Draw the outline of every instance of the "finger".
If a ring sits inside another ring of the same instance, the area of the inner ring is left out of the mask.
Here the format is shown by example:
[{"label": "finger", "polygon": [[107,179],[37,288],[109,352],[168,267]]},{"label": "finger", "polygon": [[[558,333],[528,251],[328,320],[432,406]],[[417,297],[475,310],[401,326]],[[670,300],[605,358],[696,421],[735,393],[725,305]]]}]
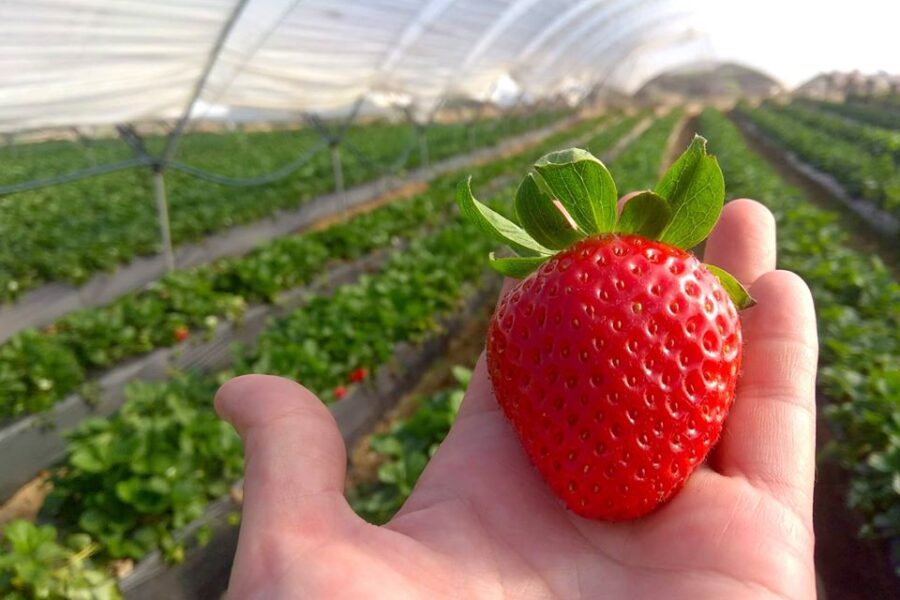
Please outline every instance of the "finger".
[{"label": "finger", "polygon": [[776,230],[774,217],[766,207],[755,201],[747,199],[738,199],[726,204],[719,220],[706,241],[704,256],[705,262],[725,269],[746,286],[752,285],[757,278],[775,268],[776,260]]},{"label": "finger", "polygon": [[324,404],[305,388],[287,379],[262,375],[247,375],[233,379],[221,387],[215,398],[216,409],[220,416],[232,424],[243,439],[245,454],[244,500],[242,520],[248,531],[290,526],[311,537],[328,533],[337,515],[346,508],[343,493],[346,464],[346,449],[334,419]]},{"label": "finger", "polygon": [[815,381],[817,358],[817,337],[813,301],[807,286],[798,276],[786,271],[774,271],[759,278],[750,290],[758,304],[744,313],[742,318],[744,339],[742,373],[738,382],[736,399],[728,417],[713,465],[724,475],[744,477],[753,484],[769,491],[805,518],[811,518],[815,445]]},{"label": "finger", "polygon": [[486,355],[484,351],[479,358],[474,369],[463,401],[458,412],[458,421],[475,414],[491,411],[499,411],[499,406],[494,397],[486,366]]}]

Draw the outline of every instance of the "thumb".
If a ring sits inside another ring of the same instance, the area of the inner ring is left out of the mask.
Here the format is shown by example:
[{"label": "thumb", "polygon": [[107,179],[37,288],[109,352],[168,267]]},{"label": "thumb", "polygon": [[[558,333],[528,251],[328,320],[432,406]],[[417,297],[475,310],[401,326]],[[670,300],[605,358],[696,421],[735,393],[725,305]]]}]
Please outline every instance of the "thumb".
[{"label": "thumb", "polygon": [[309,390],[288,379],[264,375],[247,375],[230,380],[216,393],[215,404],[218,414],[233,425],[243,440],[245,455],[244,497],[240,546],[255,546],[263,541],[251,539],[256,535],[278,534],[289,528],[312,543],[332,533],[339,520],[352,514],[343,495],[346,466],[346,449],[334,419],[324,404]]}]

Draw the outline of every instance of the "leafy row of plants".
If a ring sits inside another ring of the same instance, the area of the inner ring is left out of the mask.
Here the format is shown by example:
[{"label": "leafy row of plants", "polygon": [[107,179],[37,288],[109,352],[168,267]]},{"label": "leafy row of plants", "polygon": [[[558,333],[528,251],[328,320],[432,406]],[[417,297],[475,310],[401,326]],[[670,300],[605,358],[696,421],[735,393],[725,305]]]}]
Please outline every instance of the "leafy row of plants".
[{"label": "leafy row of plants", "polygon": [[[6,393],[0,406],[0,417],[12,417],[38,412],[51,406],[82,385],[94,371],[108,368],[127,358],[172,345],[198,332],[214,330],[222,320],[238,321],[249,303],[275,302],[280,292],[305,284],[324,271],[330,261],[354,259],[390,244],[392,240],[412,235],[442,219],[444,211],[451,206],[452,193],[460,172],[438,177],[425,193],[359,214],[328,229],[280,238],[262,246],[243,257],[222,259],[212,264],[169,274],[146,289],[124,295],[108,306],[78,311],[45,328],[24,330],[0,346],[0,386]],[[516,155],[475,168],[480,177],[489,178],[510,170],[522,160]],[[592,120],[549,137],[541,146],[552,147],[578,131],[595,126],[601,120]]]},{"label": "leafy row of plants", "polygon": [[795,102],[788,105],[770,105],[777,113],[785,115],[809,126],[846,140],[857,144],[868,153],[874,156],[889,155],[896,161],[900,158],[900,130],[892,130],[855,121],[828,111],[812,107],[803,102]]},{"label": "leafy row of plants", "polygon": [[848,504],[866,515],[865,535],[900,536],[900,362],[900,285],[879,257],[851,249],[849,237],[838,214],[815,207],[799,190],[786,184],[763,158],[751,151],[734,124],[720,113],[708,109],[701,115],[700,129],[711,141],[711,146],[728,178],[728,192],[731,197],[753,197],[765,203],[775,215],[778,228],[779,266],[796,272],[806,280],[815,298],[819,323],[820,353],[819,387],[831,402],[824,410],[835,439],[826,453],[854,473],[848,497]]},{"label": "leafy row of plants", "polygon": [[675,127],[681,119],[683,112],[679,109],[671,111],[665,116],[656,120],[615,158],[611,161],[610,170],[617,174],[617,187],[622,194],[629,192],[651,188],[657,180],[667,149],[667,143]]},{"label": "leafy row of plants", "polygon": [[39,526],[23,520],[15,520],[5,525],[0,536],[0,593],[5,600],[29,600],[37,598],[57,600],[113,600],[121,598],[114,580],[109,574],[93,565],[90,558],[96,548],[86,534],[73,534],[62,540],[58,539],[57,530],[49,525]]},{"label": "leafy row of plants", "polygon": [[[49,281],[81,283],[94,274],[160,251],[160,236],[149,169],[140,167],[0,198],[0,237],[5,241],[0,251],[0,301],[12,300],[23,291]],[[228,227],[257,220],[280,209],[294,208],[304,201],[335,189],[330,153],[321,149],[305,164],[283,180],[255,187],[229,187],[204,181],[171,169],[165,174],[173,241],[179,245]],[[239,178],[256,176],[276,170],[319,142],[317,133],[307,128],[247,133],[192,133],[180,141],[177,159],[193,166]],[[128,158],[129,148],[121,141],[101,139],[83,148],[71,143],[57,142],[6,147],[0,153],[0,183],[14,183],[71,172]],[[355,185],[376,178],[400,158],[399,168],[416,168],[421,160],[414,132],[407,124],[376,123],[351,127],[347,133],[342,157],[345,185]],[[476,122],[474,136],[479,144],[488,145],[559,117],[560,113],[551,111],[529,117],[501,118]],[[426,130],[431,161],[467,151],[471,140],[465,124],[436,124]],[[146,140],[149,152],[160,153],[163,139]]]},{"label": "leafy row of plants", "polygon": [[799,101],[806,105],[818,108],[853,119],[859,122],[894,130],[900,130],[900,119],[898,115],[900,108],[887,106],[883,104],[873,103],[864,103],[856,101],[850,101],[842,103],[822,101],[810,99],[804,99]]},{"label": "leafy row of plants", "polygon": [[448,433],[455,419],[472,375],[468,368],[458,366],[451,369],[455,383],[425,397],[417,399],[417,406],[414,413],[408,418],[394,422],[386,432],[373,435],[368,442],[370,450],[378,456],[378,467],[375,481],[365,481],[349,489],[347,493],[350,504],[359,515],[371,523],[382,524],[390,520],[408,498],[428,462]]},{"label": "leafy row of plants", "polygon": [[404,250],[395,252],[381,271],[342,286],[329,295],[314,296],[304,306],[285,318],[271,320],[253,351],[237,348],[234,370],[218,375],[181,375],[166,383],[130,385],[124,409],[111,418],[86,421],[69,438],[66,461],[53,472],[53,489],[41,512],[64,532],[90,533],[103,559],[139,558],[158,548],[173,561],[182,558],[183,543],[175,533],[201,514],[210,501],[225,494],[228,486],[241,476],[242,451],[239,439],[230,427],[216,417],[210,402],[218,381],[240,373],[263,372],[291,377],[313,390],[326,402],[333,401],[346,386],[361,384],[367,373],[388,362],[397,344],[421,339],[437,329],[442,317],[456,309],[484,270],[483,257],[491,244],[457,216],[433,234],[415,240]]},{"label": "leafy row of plants", "polygon": [[[395,253],[381,272],[339,288],[333,295],[314,297],[292,316],[271,322],[256,352],[238,351],[237,369],[219,376],[182,374],[163,384],[133,383],[127,391],[127,400],[121,411],[109,419],[88,420],[69,436],[66,461],[53,472],[54,489],[42,508],[42,517],[50,520],[64,533],[75,533],[91,541],[91,551],[102,561],[118,558],[140,558],[153,549],[161,549],[170,560],[182,559],[185,546],[175,533],[202,513],[210,500],[221,496],[240,475],[242,467],[241,443],[232,429],[215,416],[210,399],[219,381],[236,373],[259,370],[297,377],[328,401],[344,394],[347,386],[361,383],[372,369],[384,362],[397,342],[414,340],[435,330],[442,315],[459,305],[468,284],[483,272],[481,259],[489,244],[467,223],[455,218],[435,233],[414,241],[406,251]],[[525,160],[522,155],[484,166],[484,176],[497,176],[506,170],[508,162]],[[538,152],[555,147],[563,141],[562,134],[547,141]],[[342,364],[339,369],[318,369],[323,363]],[[39,564],[35,566],[31,575],[44,577]],[[0,592],[10,593],[10,587],[0,580]],[[198,535],[203,543],[210,533],[201,529]],[[499,197],[506,199],[513,193],[511,188]],[[310,348],[320,348],[320,354],[308,354]],[[297,353],[291,361],[290,348]]]},{"label": "leafy row of plants", "polygon": [[803,160],[835,177],[852,196],[868,200],[895,215],[900,216],[900,170],[890,154],[871,154],[855,143],[801,122],[793,116],[781,113],[768,104],[755,109],[744,106],[738,108],[738,113],[749,120],[779,143],[794,152]]}]

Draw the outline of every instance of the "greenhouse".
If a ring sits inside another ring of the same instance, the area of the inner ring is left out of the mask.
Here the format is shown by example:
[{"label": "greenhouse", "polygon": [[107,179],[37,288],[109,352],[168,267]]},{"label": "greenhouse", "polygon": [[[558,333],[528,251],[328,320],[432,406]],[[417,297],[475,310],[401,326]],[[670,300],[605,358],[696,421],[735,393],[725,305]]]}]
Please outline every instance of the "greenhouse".
[{"label": "greenhouse", "polygon": [[900,282],[900,6],[869,0],[847,6],[806,0],[739,4],[703,0],[0,0],[0,457],[0,598],[214,598],[900,598]]}]

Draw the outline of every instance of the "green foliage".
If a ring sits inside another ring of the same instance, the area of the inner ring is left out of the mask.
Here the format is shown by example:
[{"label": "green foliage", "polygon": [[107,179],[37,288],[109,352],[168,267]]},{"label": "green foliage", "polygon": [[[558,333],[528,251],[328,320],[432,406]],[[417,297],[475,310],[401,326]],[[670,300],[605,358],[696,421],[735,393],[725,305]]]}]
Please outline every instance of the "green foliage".
[{"label": "green foliage", "polygon": [[128,387],[127,399],[120,412],[107,419],[93,419],[83,422],[69,437],[64,465],[53,473],[53,490],[42,508],[43,514],[65,525],[66,530],[87,532],[96,542],[103,557],[139,559],[153,549],[161,549],[171,558],[177,558],[183,551],[182,540],[176,540],[173,533],[201,515],[209,501],[224,495],[230,485],[240,477],[243,466],[241,442],[235,431],[215,414],[211,401],[216,389],[215,381],[189,376],[179,376],[164,384],[134,383]]},{"label": "green foliage", "polygon": [[[223,320],[239,321],[249,302],[276,302],[279,293],[306,284],[326,269],[331,261],[355,259],[441,221],[452,205],[452,191],[459,174],[455,173],[434,179],[429,190],[410,199],[399,200],[323,230],[275,239],[242,257],[222,259],[212,264],[170,274],[145,289],[125,295],[108,306],[75,312],[43,330],[26,330],[0,345],[0,384],[7,393],[0,402],[0,417],[13,417],[45,410],[78,388],[94,370],[106,369],[126,359],[177,343],[176,329],[184,328],[203,331],[213,329]],[[487,179],[511,171],[522,162],[521,155],[514,155],[479,167],[474,171]],[[554,148],[573,134],[572,128],[546,139],[540,148]],[[578,129],[593,126],[597,121],[578,125]]]},{"label": "green foliage", "polygon": [[657,182],[669,139],[682,114],[682,110],[673,110],[665,116],[657,120],[631,143],[608,165],[610,170],[614,174],[619,194],[625,194],[629,192],[652,188]]},{"label": "green foliage", "polygon": [[[242,473],[242,450],[236,432],[216,417],[211,400],[220,376],[177,375],[164,384],[132,384],[120,412],[110,418],[87,421],[69,436],[66,460],[53,472],[54,490],[41,510],[65,531],[90,533],[102,558],[130,557],[138,559],[155,549],[161,549],[170,561],[182,559],[186,542],[177,532],[203,512],[210,501],[223,495]],[[408,211],[430,227],[429,234],[413,242],[408,250],[395,253],[382,271],[338,288],[331,296],[315,296],[293,314],[270,323],[254,352],[238,350],[238,371],[257,370],[293,376],[331,400],[333,385],[346,383],[349,373],[362,365],[374,371],[388,360],[398,342],[415,340],[437,328],[440,316],[458,306],[470,284],[484,269],[477,256],[487,249],[469,227],[437,208],[451,206],[455,176],[440,179],[434,186],[443,191],[443,200],[432,199],[416,211],[399,204],[392,217],[400,221]],[[522,164],[523,156],[513,156],[480,167],[481,174],[496,177]],[[372,222],[360,221],[354,233],[340,235],[342,242],[364,237]],[[573,133],[569,131],[550,138],[542,148],[554,147]],[[331,229],[310,235],[330,236]],[[508,204],[511,189],[502,196]]]},{"label": "green foliage", "polygon": [[747,118],[764,132],[799,156],[802,160],[834,176],[845,188],[850,195],[869,200],[887,211],[900,217],[900,172],[890,152],[871,153],[857,143],[827,132],[820,124],[808,125],[798,119],[796,115],[783,113],[771,106],[765,106],[755,109],[739,108],[739,113]]},{"label": "green foliage", "polygon": [[[873,155],[879,155],[886,154],[892,156],[894,160],[900,160],[900,130],[895,130],[869,125],[840,116],[826,110],[819,109],[803,100],[797,100],[791,104],[782,106],[771,105],[775,111],[795,119],[809,126],[855,143],[867,152]],[[894,116],[895,124],[900,123],[900,113]]]},{"label": "green foliage", "polygon": [[867,517],[866,534],[889,536],[900,534],[900,397],[900,286],[877,256],[867,255],[849,248],[849,237],[838,214],[815,207],[800,191],[785,184],[765,160],[751,151],[734,125],[721,114],[708,109],[701,117],[701,131],[715,141],[713,148],[728,176],[730,197],[753,197],[765,203],[773,212],[777,221],[779,266],[800,273],[812,290],[818,312],[820,349],[819,387],[832,402],[824,411],[836,440],[826,453],[854,473],[848,502],[860,511]]},{"label": "green foliage", "polygon": [[440,317],[458,307],[467,284],[485,270],[480,257],[487,253],[490,242],[478,235],[474,226],[458,219],[425,238],[414,240],[407,249],[394,255],[380,273],[341,287],[332,295],[312,297],[302,309],[274,323],[258,338],[255,351],[247,353],[237,366],[238,373],[257,372],[287,376],[318,392],[325,402],[332,399],[332,388],[346,381],[346,374],[360,367],[373,369],[389,360],[397,343],[416,340],[437,329]]},{"label": "green foliage", "polygon": [[462,367],[454,367],[455,385],[441,390],[419,401],[419,406],[411,417],[393,424],[388,432],[374,435],[370,442],[371,449],[379,455],[382,461],[377,473],[378,482],[362,484],[350,490],[347,495],[351,505],[357,513],[371,523],[382,524],[388,521],[402,506],[411,493],[426,465],[450,430],[462,401],[471,376],[471,371]]},{"label": "green foliage", "polygon": [[830,112],[848,117],[862,123],[866,123],[878,127],[900,131],[900,118],[898,118],[898,108],[895,104],[893,107],[875,103],[868,104],[859,102],[849,101],[845,103],[838,103],[810,100],[803,100],[804,103]]},{"label": "green foliage", "polygon": [[[139,256],[155,253],[160,249],[158,227],[149,169],[136,168],[51,187],[0,197],[0,239],[5,240],[0,253],[0,301],[12,300],[23,291],[49,281],[80,283],[99,271],[108,271]],[[280,181],[256,187],[228,187],[199,180],[180,171],[168,170],[166,180],[172,234],[175,244],[191,242],[222,229],[260,219],[282,209],[294,208],[304,201],[334,189],[333,171],[328,151],[318,151],[307,164]],[[274,131],[218,133],[190,132],[180,141],[177,159],[194,167],[241,178],[261,175],[278,169],[318,142],[318,133],[308,129],[286,129]],[[120,140],[96,140],[83,147],[73,143],[56,141],[0,148],[0,184],[16,183],[63,174],[130,158],[129,148]],[[415,140],[413,129],[406,124],[374,123],[349,128],[342,159],[345,182],[349,187],[374,179],[399,158]],[[562,114],[550,111],[533,116],[513,116],[476,122],[472,139],[482,146],[558,119]],[[435,161],[469,150],[470,138],[465,124],[434,124],[427,131],[430,159]],[[400,168],[417,168],[421,159],[417,150],[406,154]],[[151,152],[160,152],[164,139],[148,138],[146,143]]]},{"label": "green foliage", "polygon": [[5,525],[0,542],[0,595],[6,600],[25,600],[36,598],[51,600],[113,600],[121,597],[114,581],[107,573],[93,567],[89,558],[96,548],[86,534],[75,534],[60,542],[54,528],[48,525],[38,526],[24,520],[15,520]]},{"label": "green foliage", "polygon": [[724,181],[722,172],[715,158],[706,152],[706,139],[696,135],[688,149],[669,167],[655,189],[656,193],[667,200],[671,208],[671,219],[660,234],[660,241],[685,249],[689,249],[705,240],[720,216],[724,199]]}]

